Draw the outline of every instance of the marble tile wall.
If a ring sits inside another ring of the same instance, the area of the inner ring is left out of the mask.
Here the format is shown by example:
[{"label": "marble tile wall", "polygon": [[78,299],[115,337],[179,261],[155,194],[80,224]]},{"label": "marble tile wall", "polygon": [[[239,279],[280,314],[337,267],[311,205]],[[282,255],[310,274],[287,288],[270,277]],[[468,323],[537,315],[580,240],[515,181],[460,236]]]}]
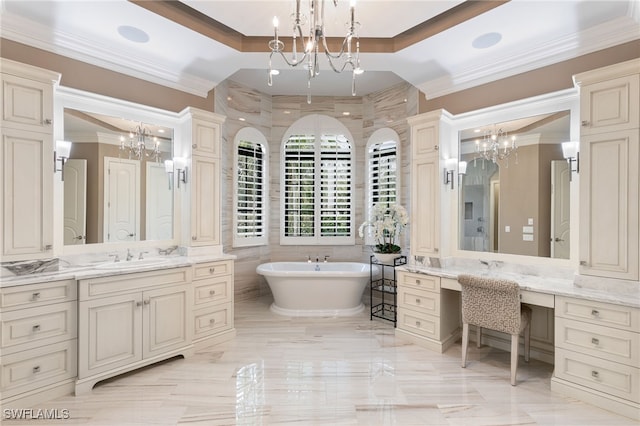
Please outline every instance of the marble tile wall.
[{"label": "marble tile wall", "polygon": [[[400,135],[402,174],[401,179],[402,191],[401,202],[409,207],[409,127],[405,118],[417,114],[419,92],[416,88],[404,83],[361,97],[313,97],[311,104],[307,103],[306,96],[272,96],[261,93],[232,81],[227,80],[215,88],[215,112],[226,117],[222,135],[223,176],[222,193],[222,231],[224,252],[237,256],[235,267],[235,296],[237,300],[250,299],[269,292],[268,288],[261,277],[255,273],[255,268],[262,262],[284,260],[304,260],[309,256],[330,256],[330,261],[368,261],[370,251],[358,237],[355,246],[283,246],[279,245],[280,219],[280,154],[282,138],[286,131],[297,119],[310,114],[323,114],[339,120],[351,133],[355,141],[356,150],[355,203],[355,228],[364,220],[365,202],[364,192],[365,148],[368,139],[374,131],[388,126]],[[268,141],[270,158],[269,171],[270,176],[269,189],[269,246],[234,248],[232,244],[233,182],[233,139],[238,130],[247,126],[254,127],[263,133]],[[407,230],[403,246],[408,247]]]}]

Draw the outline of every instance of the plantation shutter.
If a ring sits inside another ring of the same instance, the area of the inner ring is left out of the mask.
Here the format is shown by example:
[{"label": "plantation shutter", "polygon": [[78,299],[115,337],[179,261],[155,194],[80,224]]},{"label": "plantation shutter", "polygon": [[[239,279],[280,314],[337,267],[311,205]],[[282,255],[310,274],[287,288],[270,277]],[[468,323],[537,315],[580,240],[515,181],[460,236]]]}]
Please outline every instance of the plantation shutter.
[{"label": "plantation shutter", "polygon": [[236,207],[237,219],[236,236],[240,238],[248,238],[263,237],[266,232],[265,226],[264,181],[265,166],[264,161],[264,148],[262,144],[245,141],[241,141],[238,145],[237,184],[237,203]]},{"label": "plantation shutter", "polygon": [[368,172],[371,191],[371,200],[373,205],[378,204],[383,204],[390,205],[396,203],[397,197],[397,144],[393,141],[372,145],[369,150]]},{"label": "plantation shutter", "polygon": [[284,235],[290,237],[315,236],[315,141],[313,135],[292,135],[285,144],[284,184],[285,188]]},{"label": "plantation shutter", "polygon": [[350,143],[341,135],[323,135],[321,140],[320,155],[320,191],[321,195],[320,204],[320,235],[324,237],[333,236],[351,236],[351,207],[352,203],[351,188],[352,171]]}]

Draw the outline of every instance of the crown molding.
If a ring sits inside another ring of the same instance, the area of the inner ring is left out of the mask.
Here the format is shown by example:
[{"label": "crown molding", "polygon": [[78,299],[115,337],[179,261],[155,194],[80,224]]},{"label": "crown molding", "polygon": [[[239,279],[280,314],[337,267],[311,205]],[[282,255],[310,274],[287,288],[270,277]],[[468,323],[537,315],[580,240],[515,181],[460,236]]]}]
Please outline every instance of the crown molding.
[{"label": "crown molding", "polygon": [[628,17],[622,17],[583,32],[566,37],[559,38],[549,43],[540,44],[530,49],[521,48],[516,52],[511,52],[493,60],[485,61],[483,65],[479,67],[467,68],[439,78],[421,83],[416,85],[425,95],[428,99],[432,99],[533,70],[635,40],[640,39],[640,25],[635,20]]},{"label": "crown molding", "polygon": [[[179,73],[172,71],[168,65],[159,64],[156,60],[147,59],[142,57],[130,57],[119,52],[111,46],[97,43],[56,29],[51,37],[51,29],[17,15],[12,14],[3,19],[3,24],[0,30],[0,35],[4,38],[56,54],[80,61],[126,75],[202,97],[207,97],[209,91],[220,83],[188,74],[182,71]],[[50,43],[48,39],[56,40],[56,44]],[[25,32],[23,28],[29,28],[29,33]]]}]

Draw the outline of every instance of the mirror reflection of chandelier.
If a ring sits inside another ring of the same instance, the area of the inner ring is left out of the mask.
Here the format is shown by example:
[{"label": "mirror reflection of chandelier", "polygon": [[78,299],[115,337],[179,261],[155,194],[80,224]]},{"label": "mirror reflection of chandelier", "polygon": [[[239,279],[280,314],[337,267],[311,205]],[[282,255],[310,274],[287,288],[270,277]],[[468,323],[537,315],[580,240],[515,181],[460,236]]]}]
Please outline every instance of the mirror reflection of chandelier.
[{"label": "mirror reflection of chandelier", "polygon": [[[152,158],[155,162],[159,162],[161,155],[159,147],[160,146],[160,142],[157,137],[151,135],[150,131],[140,123],[133,131],[129,132],[128,139],[128,146],[125,142],[126,137],[122,136],[120,138],[120,152],[126,152],[129,159],[136,159],[141,160],[144,158]],[[148,142],[152,142],[153,144],[152,148],[147,149]]]},{"label": "mirror reflection of chandelier", "polygon": [[494,163],[495,163],[499,160],[503,160],[515,153],[515,160],[517,165],[517,154],[516,135],[509,137],[506,131],[495,129],[485,131],[484,135],[482,140],[476,139],[475,143],[476,147],[476,152],[481,157]]},{"label": "mirror reflection of chandelier", "polygon": [[[359,53],[359,38],[356,32],[361,23],[355,21],[355,0],[350,0],[349,21],[345,24],[347,28],[347,34],[343,41],[339,52],[333,53],[328,48],[324,25],[325,19],[324,15],[325,9],[324,0],[309,0],[309,23],[308,36],[304,39],[302,27],[307,23],[307,16],[301,13],[300,6],[301,0],[295,0],[295,12],[291,15],[293,23],[292,46],[291,58],[284,55],[284,43],[278,39],[278,28],[279,22],[277,17],[273,18],[274,32],[274,39],[268,42],[271,53],[269,57],[268,86],[273,86],[273,75],[278,75],[279,71],[272,66],[272,57],[278,53],[290,67],[296,67],[302,64],[308,71],[308,79],[307,88],[310,89],[311,79],[320,73],[318,54],[323,51],[332,70],[337,73],[350,69],[352,73],[352,96],[356,96],[355,82],[356,76],[364,72],[360,66]],[[307,104],[312,101],[308,90],[307,95]],[[352,45],[355,37],[355,55]],[[334,6],[337,6],[338,0],[333,0]],[[297,51],[300,44],[301,50]]]}]

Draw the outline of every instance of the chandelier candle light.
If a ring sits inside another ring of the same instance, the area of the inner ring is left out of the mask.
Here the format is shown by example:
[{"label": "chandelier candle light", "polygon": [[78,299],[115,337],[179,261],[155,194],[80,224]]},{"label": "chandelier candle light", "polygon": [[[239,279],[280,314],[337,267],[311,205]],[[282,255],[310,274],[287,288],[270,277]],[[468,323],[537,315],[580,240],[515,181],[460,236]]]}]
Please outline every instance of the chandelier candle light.
[{"label": "chandelier candle light", "polygon": [[[359,38],[357,32],[360,23],[355,21],[355,0],[351,0],[349,13],[350,17],[347,27],[347,34],[342,43],[340,51],[335,54],[328,49],[324,25],[324,0],[309,0],[309,28],[308,35],[305,41],[302,27],[307,21],[307,17],[301,13],[300,6],[301,0],[295,0],[295,12],[292,16],[293,24],[292,47],[291,58],[287,57],[284,52],[284,44],[278,37],[278,29],[279,21],[277,17],[273,17],[274,33],[274,39],[268,42],[271,52],[269,58],[268,85],[273,86],[273,76],[279,74],[278,70],[273,68],[272,61],[274,54],[279,54],[288,66],[295,68],[304,63],[308,70],[307,97],[307,103],[311,103],[310,87],[312,78],[316,77],[320,72],[319,61],[319,52],[323,50],[330,66],[336,73],[340,73],[350,68],[352,72],[352,96],[356,95],[355,81],[356,76],[363,73],[359,58]],[[355,37],[355,56],[352,50],[352,42]],[[298,53],[298,37],[303,47]],[[338,0],[333,0],[334,6],[337,6]]]},{"label": "chandelier candle light", "polygon": [[140,124],[135,129],[135,130],[129,133],[129,144],[125,146],[125,140],[124,136],[120,136],[120,151],[128,151],[129,159],[136,158],[141,161],[143,157],[153,157],[155,162],[159,162],[161,154],[160,153],[160,142],[157,137],[153,137],[154,147],[149,151],[147,151],[146,144],[147,139],[151,138],[151,132]]}]

